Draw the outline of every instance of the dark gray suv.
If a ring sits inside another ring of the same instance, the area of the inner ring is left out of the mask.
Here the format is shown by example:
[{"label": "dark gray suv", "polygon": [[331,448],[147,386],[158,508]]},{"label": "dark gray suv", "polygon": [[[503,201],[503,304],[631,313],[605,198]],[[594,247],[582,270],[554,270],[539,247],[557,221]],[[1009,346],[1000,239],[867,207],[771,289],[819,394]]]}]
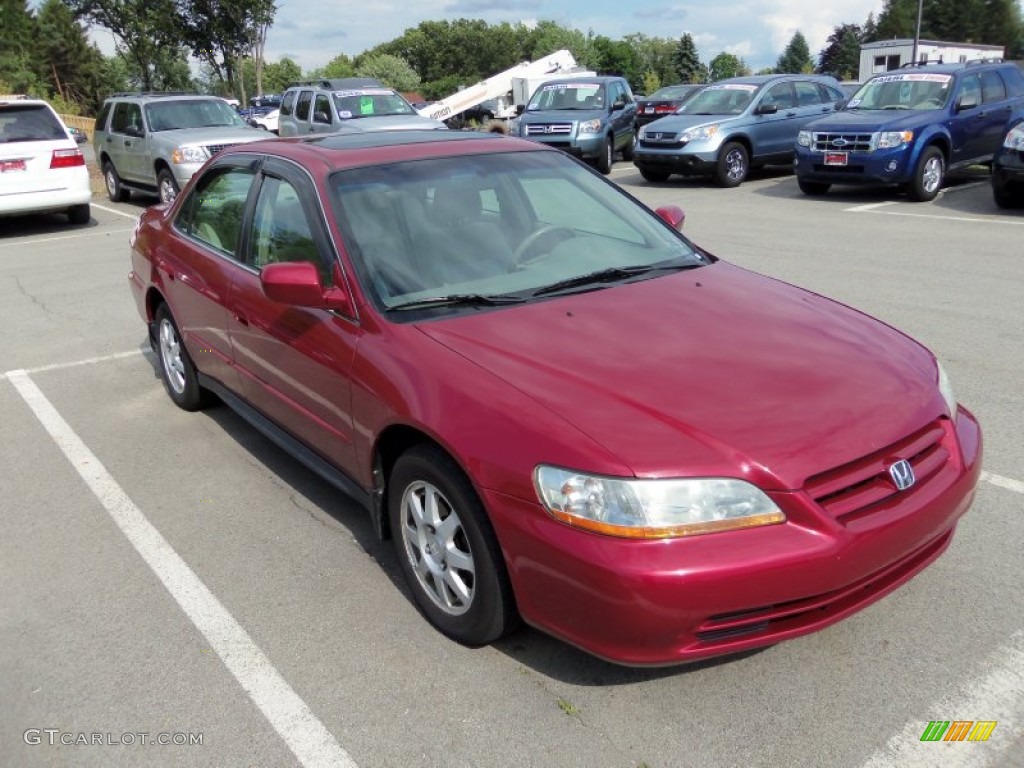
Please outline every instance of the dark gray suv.
[{"label": "dark gray suv", "polygon": [[110,200],[117,202],[126,200],[132,190],[158,195],[162,202],[171,201],[199,168],[211,157],[224,148],[235,144],[267,139],[267,133],[247,125],[226,101],[218,97],[191,93],[117,93],[106,100],[96,120],[93,141],[96,159],[102,170]]}]

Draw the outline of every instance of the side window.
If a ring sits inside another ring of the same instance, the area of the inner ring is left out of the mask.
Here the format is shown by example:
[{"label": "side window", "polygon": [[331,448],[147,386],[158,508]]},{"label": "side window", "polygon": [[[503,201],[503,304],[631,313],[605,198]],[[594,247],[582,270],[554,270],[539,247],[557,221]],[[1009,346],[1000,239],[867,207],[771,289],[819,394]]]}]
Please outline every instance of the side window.
[{"label": "side window", "polygon": [[789,109],[795,106],[791,82],[783,82],[771,86],[767,92],[762,103],[766,105],[774,105],[779,110]]},{"label": "side window", "polygon": [[253,171],[246,168],[229,167],[207,173],[198,183],[183,207],[176,224],[179,229],[194,238],[222,252],[237,258],[242,223],[246,202],[254,177]]},{"label": "side window", "polygon": [[1013,98],[1024,96],[1024,73],[1017,67],[999,69],[999,73],[1006,85],[1009,96]]},{"label": "side window", "polygon": [[96,119],[94,127],[94,131],[105,131],[106,127],[107,119],[111,111],[113,104],[109,101],[104,103],[100,112]]},{"label": "side window", "polygon": [[322,124],[329,124],[332,122],[331,117],[331,104],[327,94],[317,94],[313,112],[313,121]]},{"label": "side window", "polygon": [[816,86],[819,92],[820,98],[822,103],[827,104],[833,103],[841,99],[845,98],[845,94],[817,82]]},{"label": "side window", "polygon": [[797,81],[794,85],[797,99],[797,103],[799,107],[820,105],[822,102],[821,94],[818,88],[818,84],[810,81]]},{"label": "side window", "polygon": [[129,124],[128,115],[128,109],[130,105],[126,102],[120,102],[115,105],[111,122],[110,131],[118,133],[124,133]]},{"label": "side window", "polygon": [[258,269],[272,263],[310,261],[317,266],[325,286],[333,283],[332,269],[320,253],[314,240],[307,213],[296,190],[288,181],[265,175],[257,201],[251,241],[249,263]]},{"label": "side window", "polygon": [[972,74],[963,78],[961,85],[960,98],[961,102],[971,100],[976,105],[981,103],[981,93],[980,80],[978,74]]},{"label": "side window", "polygon": [[290,90],[285,95],[279,110],[279,114],[283,116],[292,115],[298,91]]},{"label": "side window", "polygon": [[1007,96],[1005,85],[995,70],[989,70],[981,73],[980,77],[982,94],[982,101],[985,103],[991,103],[1005,100]]},{"label": "side window", "polygon": [[312,102],[313,91],[304,90],[300,92],[297,101],[295,111],[295,119],[302,121],[308,121],[310,116],[310,109]]},{"label": "side window", "polygon": [[620,83],[620,87],[622,91],[622,97],[628,105],[634,102],[634,99],[630,88],[628,83],[624,81],[625,82]]}]

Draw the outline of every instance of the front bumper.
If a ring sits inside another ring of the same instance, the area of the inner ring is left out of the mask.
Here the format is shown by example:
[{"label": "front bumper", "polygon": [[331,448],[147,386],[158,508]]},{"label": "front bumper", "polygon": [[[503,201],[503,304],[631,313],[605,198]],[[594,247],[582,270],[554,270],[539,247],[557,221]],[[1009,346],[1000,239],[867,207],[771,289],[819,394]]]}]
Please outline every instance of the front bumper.
[{"label": "front bumper", "polygon": [[587,159],[597,158],[602,156],[605,138],[605,134],[560,135],[554,134],[549,136],[539,135],[523,136],[529,140],[562,150],[576,157]]},{"label": "front bumper", "polygon": [[1021,198],[1021,202],[1024,202],[1024,152],[1003,150],[993,161],[992,170],[992,184],[997,193],[1006,194],[1018,194]]},{"label": "front bumper", "polygon": [[846,165],[825,165],[825,153],[810,151],[802,147],[797,148],[794,161],[794,171],[799,179],[809,181],[835,184],[870,185],[903,184],[910,181],[914,171],[909,144],[902,147],[868,152],[849,152]]},{"label": "front bumper", "polygon": [[838,522],[802,492],[771,494],[789,518],[785,524],[664,541],[630,541],[583,532],[554,521],[534,503],[487,491],[483,492],[507,561],[520,612],[526,622],[600,657],[626,665],[668,665],[757,648],[822,629],[876,601],[921,571],[947,548],[958,520],[971,505],[981,471],[982,435],[972,414],[961,408],[954,427],[948,426],[948,444],[957,445],[939,481],[921,486],[855,522]]},{"label": "front bumper", "polygon": [[708,175],[715,172],[718,162],[718,149],[703,151],[686,151],[685,147],[681,149],[652,149],[645,147],[641,142],[634,149],[633,161],[635,166],[642,170],[685,175]]}]

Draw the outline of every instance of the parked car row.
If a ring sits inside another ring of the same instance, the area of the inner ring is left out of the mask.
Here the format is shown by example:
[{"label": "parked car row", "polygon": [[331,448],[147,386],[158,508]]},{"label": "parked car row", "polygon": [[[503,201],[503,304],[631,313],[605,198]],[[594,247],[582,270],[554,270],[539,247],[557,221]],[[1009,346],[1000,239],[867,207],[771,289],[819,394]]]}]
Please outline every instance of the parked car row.
[{"label": "parked car row", "polygon": [[740,185],[751,168],[761,165],[792,163],[801,190],[807,195],[823,195],[834,185],[886,185],[905,190],[913,201],[930,201],[939,193],[948,172],[978,164],[993,165],[993,192],[997,204],[1006,208],[1019,203],[1021,182],[1021,122],[1024,118],[1024,75],[1016,65],[990,61],[913,67],[877,75],[848,96],[832,78],[783,75],[727,79],[705,87],[688,97],[672,114],[639,127],[632,159],[646,181],[663,182],[672,174],[709,175],[725,187]]}]

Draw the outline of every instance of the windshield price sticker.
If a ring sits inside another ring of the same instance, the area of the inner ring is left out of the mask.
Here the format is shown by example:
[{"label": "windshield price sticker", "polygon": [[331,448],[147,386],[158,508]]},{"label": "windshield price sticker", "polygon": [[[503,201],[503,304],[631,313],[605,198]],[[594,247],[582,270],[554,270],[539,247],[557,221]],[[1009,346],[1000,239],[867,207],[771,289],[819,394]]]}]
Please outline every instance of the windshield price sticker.
[{"label": "windshield price sticker", "polygon": [[916,73],[907,73],[903,74],[878,76],[871,81],[877,83],[901,82],[905,81],[934,82],[948,84],[951,78],[951,75]]},{"label": "windshield price sticker", "polygon": [[749,91],[751,92],[756,90],[758,86],[745,84],[723,84],[719,85],[712,85],[706,86],[704,90],[732,90]]},{"label": "windshield price sticker", "polygon": [[376,95],[383,96],[391,95],[393,91],[386,89],[361,89],[359,90],[335,91],[333,95],[340,98],[369,95],[370,96]]}]

